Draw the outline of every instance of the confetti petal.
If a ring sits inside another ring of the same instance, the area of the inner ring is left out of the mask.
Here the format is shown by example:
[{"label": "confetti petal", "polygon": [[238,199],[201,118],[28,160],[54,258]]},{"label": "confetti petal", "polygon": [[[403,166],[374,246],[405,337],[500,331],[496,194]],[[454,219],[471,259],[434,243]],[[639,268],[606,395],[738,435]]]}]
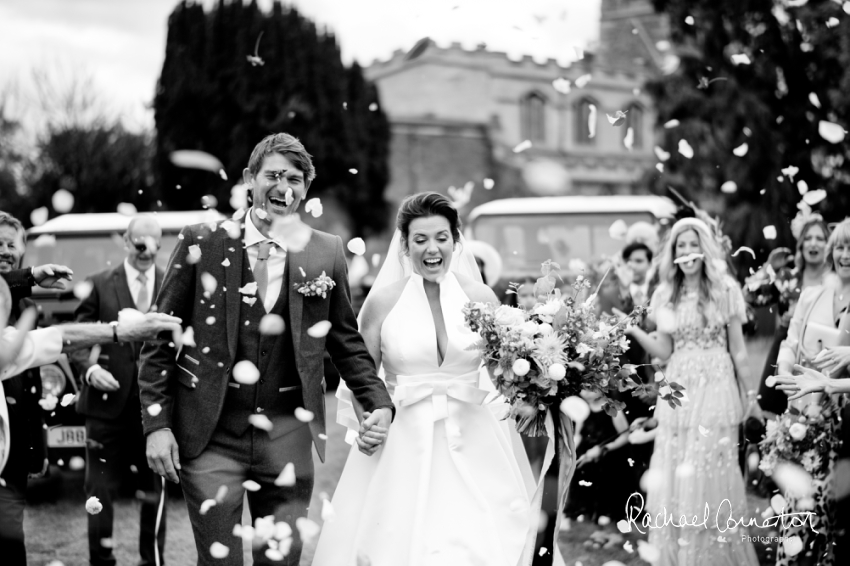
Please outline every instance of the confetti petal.
[{"label": "confetti petal", "polygon": [[139,213],[136,208],[132,203],[122,203],[124,202],[118,204],[117,208],[117,212],[123,215],[128,216],[133,216]]},{"label": "confetti petal", "polygon": [[560,411],[576,423],[584,422],[588,417],[590,413],[590,408],[586,401],[580,397],[576,396],[570,396],[563,400],[560,405]]},{"label": "confetti petal", "polygon": [[694,152],[692,148],[687,141],[688,140],[681,139],[678,144],[678,152],[686,158],[689,159],[693,158]]},{"label": "confetti petal", "polygon": [[320,217],[323,213],[323,207],[321,202],[319,198],[313,198],[308,200],[305,204],[305,212],[312,214],[313,217],[316,218]]},{"label": "confetti petal", "polygon": [[628,231],[628,227],[624,220],[618,219],[612,223],[608,230],[610,238],[617,240],[623,240],[626,238]]},{"label": "confetti petal", "polygon": [[666,162],[672,155],[668,152],[667,152],[660,147],[655,145],[654,151],[658,159],[662,162]]},{"label": "confetti petal", "polygon": [[798,191],[800,195],[804,195],[808,192],[809,188],[808,185],[805,180],[800,180],[797,184]]},{"label": "confetti petal", "polygon": [[74,285],[73,292],[75,297],[80,300],[84,300],[89,297],[93,289],[93,283],[88,280],[84,280]]},{"label": "confetti petal", "polygon": [[171,163],[178,167],[188,168],[204,170],[216,173],[223,170],[224,166],[218,158],[208,153],[197,150],[178,150],[172,152],[169,156]]},{"label": "confetti petal", "polygon": [[250,360],[242,360],[233,366],[233,377],[236,382],[247,385],[251,385],[259,381],[260,373],[256,366]]},{"label": "confetti petal", "polygon": [[211,508],[218,503],[213,499],[208,499],[203,501],[200,508],[200,514],[205,515]]},{"label": "confetti petal", "polygon": [[746,155],[748,151],[748,145],[747,143],[743,143],[743,144],[733,149],[733,154],[739,157],[742,157]]},{"label": "confetti petal", "polygon": [[260,414],[251,414],[248,418],[250,424],[256,428],[267,431],[271,431],[273,428],[273,424],[269,418],[264,415]]},{"label": "confetti petal", "polygon": [[204,293],[207,298],[210,298],[215,291],[217,287],[217,279],[209,273],[205,272],[201,274],[201,282],[204,289]]},{"label": "confetti petal", "polygon": [[845,137],[845,129],[839,125],[832,122],[822,120],[819,123],[818,131],[820,136],[824,139],[834,144],[841,143]]},{"label": "confetti petal", "polygon": [[61,214],[69,213],[73,209],[74,203],[74,197],[72,193],[65,189],[58,189],[52,196],[51,202],[54,210]]},{"label": "confetti petal", "polygon": [[314,420],[314,413],[301,407],[297,407],[294,412],[295,418],[301,422],[308,423]]},{"label": "confetti petal", "polygon": [[730,57],[734,65],[751,65],[751,60],[747,54],[734,54]]},{"label": "confetti petal", "polygon": [[571,81],[565,78],[561,77],[554,80],[552,84],[556,91],[562,94],[569,94],[571,90]]},{"label": "confetti petal", "polygon": [[257,282],[250,282],[243,286],[239,288],[238,291],[241,294],[250,296],[254,296],[257,294],[258,286]]},{"label": "confetti petal", "polygon": [[671,119],[662,126],[666,129],[671,129],[679,126],[681,122],[677,119]]},{"label": "confetti petal", "polygon": [[161,405],[157,403],[151,405],[146,409],[149,415],[153,417],[157,416],[161,413],[162,409]]},{"label": "confetti petal", "polygon": [[577,88],[584,88],[592,79],[592,74],[586,74],[577,78],[574,83]]},{"label": "confetti petal", "polygon": [[630,523],[624,519],[623,520],[619,520],[617,524],[617,527],[620,532],[624,534],[630,533],[632,529]]},{"label": "confetti petal", "polygon": [[520,153],[532,147],[532,144],[530,140],[524,140],[518,144],[513,148],[513,152],[516,153]]},{"label": "confetti petal", "polygon": [[98,497],[92,496],[86,501],[85,506],[86,511],[90,514],[93,515],[99,514],[102,511],[103,507]]},{"label": "confetti petal", "polygon": [[818,97],[816,93],[810,93],[808,98],[809,98],[810,103],[817,108],[821,108],[821,104]]},{"label": "confetti petal", "polygon": [[260,334],[270,336],[283,334],[285,330],[285,323],[282,317],[276,314],[266,314],[261,320],[259,327]]},{"label": "confetti petal", "polygon": [[201,259],[202,253],[200,247],[197,245],[191,245],[188,249],[188,254],[186,258],[187,263],[192,264],[196,264]]},{"label": "confetti petal", "polygon": [[76,397],[76,395],[72,393],[71,393],[63,395],[60,404],[62,407],[66,407],[73,403]]},{"label": "confetti petal", "polygon": [[804,546],[802,540],[799,536],[794,535],[785,539],[783,542],[783,548],[785,553],[789,558],[797,555],[802,551]]},{"label": "confetti petal", "polygon": [[803,197],[803,201],[810,206],[814,206],[825,199],[827,195],[826,191],[822,189],[818,189],[807,192]]},{"label": "confetti petal", "polygon": [[249,491],[254,492],[259,491],[261,487],[256,481],[252,480],[247,480],[242,483],[243,488]]},{"label": "confetti petal", "polygon": [[305,544],[319,534],[320,528],[318,524],[311,520],[305,517],[299,517],[296,521],[296,528],[298,531],[301,539]]},{"label": "confetti petal", "polygon": [[782,174],[788,177],[790,181],[794,182],[793,181],[794,176],[799,172],[799,168],[793,166],[789,166],[781,170]]},{"label": "confetti petal", "polygon": [[724,182],[721,186],[721,191],[726,194],[732,194],[736,192],[738,188],[736,183],[732,180]]},{"label": "confetti petal", "polygon": [[295,469],[293,463],[287,463],[279,475],[274,482],[275,485],[281,487],[291,487],[295,485],[296,481]]},{"label": "confetti petal", "polygon": [[224,559],[229,555],[230,549],[226,546],[218,542],[214,542],[210,548],[210,554],[213,558],[218,559]]},{"label": "confetti petal", "polygon": [[776,239],[777,235],[777,231],[775,226],[771,225],[763,228],[763,234],[766,239],[771,240]]},{"label": "confetti petal", "polygon": [[30,214],[30,218],[31,222],[34,226],[39,226],[45,223],[48,219],[49,215],[49,211],[47,207],[43,206],[33,210]]},{"label": "confetti petal", "polygon": [[350,252],[355,254],[361,256],[365,254],[366,248],[364,240],[358,237],[354,238],[348,242],[347,247]]},{"label": "confetti petal", "polygon": [[640,539],[637,540],[638,548],[638,554],[641,559],[651,564],[655,564],[660,559],[661,555],[660,550],[654,545]]},{"label": "confetti petal", "polygon": [[491,190],[494,188],[495,184],[494,180],[489,178],[485,178],[483,181],[483,188],[487,190]]}]

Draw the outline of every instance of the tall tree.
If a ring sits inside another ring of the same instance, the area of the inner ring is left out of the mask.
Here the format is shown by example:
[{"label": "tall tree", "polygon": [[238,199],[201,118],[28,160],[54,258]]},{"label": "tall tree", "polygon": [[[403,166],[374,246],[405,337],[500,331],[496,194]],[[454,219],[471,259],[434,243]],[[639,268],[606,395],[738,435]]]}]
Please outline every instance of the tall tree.
[{"label": "tall tree", "polygon": [[[318,175],[310,189],[309,197],[332,197],[351,214],[351,228],[360,233],[382,230],[386,215],[383,194],[388,178],[389,125],[379,103],[377,91],[364,77],[357,64],[347,67],[342,63],[339,48],[333,35],[320,30],[295,10],[275,1],[270,12],[262,12],[255,2],[221,1],[207,13],[201,5],[183,1],[169,17],[165,59],[153,105],[157,130],[156,165],[167,206],[180,209],[197,208],[203,195],[214,194],[220,203],[226,203],[232,186],[239,181],[253,146],[268,133],[284,131],[299,137],[313,156]],[[208,172],[176,168],[169,160],[170,152],[183,149],[203,150],[222,160],[228,182]]]},{"label": "tall tree", "polygon": [[[830,121],[845,127],[850,123],[850,101],[845,94],[850,86],[850,17],[836,0],[654,0],[656,9],[669,15],[671,35],[680,62],[677,69],[647,85],[658,106],[659,126],[666,124],[661,145],[671,156],[660,175],[654,172],[650,177],[656,191],[663,192],[670,185],[722,215],[734,244],[753,246],[763,255],[777,244],[792,245],[789,222],[795,216],[802,190],[826,189],[828,199],[817,205],[828,220],[841,220],[850,202],[846,188],[850,175],[850,153],[847,141],[832,144],[819,134],[819,121]],[[777,228],[778,240],[767,241],[762,232],[770,224]],[[687,155],[686,143],[694,152],[691,158],[678,151],[681,146]],[[740,267],[749,267],[750,261],[739,258]]]}]

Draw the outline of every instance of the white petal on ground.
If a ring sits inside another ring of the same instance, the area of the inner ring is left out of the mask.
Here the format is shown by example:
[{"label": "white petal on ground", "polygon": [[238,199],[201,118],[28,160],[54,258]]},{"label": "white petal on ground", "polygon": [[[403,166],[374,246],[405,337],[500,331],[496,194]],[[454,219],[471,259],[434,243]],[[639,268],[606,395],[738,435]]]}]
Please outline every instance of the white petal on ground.
[{"label": "white petal on ground", "polygon": [[320,321],[315,324],[308,329],[307,332],[308,335],[313,338],[322,338],[327,335],[331,328],[331,322],[324,320],[326,321]]},{"label": "white petal on ground", "polygon": [[242,360],[233,366],[233,376],[235,381],[241,384],[251,385],[259,381],[260,373],[256,366],[249,360]]}]

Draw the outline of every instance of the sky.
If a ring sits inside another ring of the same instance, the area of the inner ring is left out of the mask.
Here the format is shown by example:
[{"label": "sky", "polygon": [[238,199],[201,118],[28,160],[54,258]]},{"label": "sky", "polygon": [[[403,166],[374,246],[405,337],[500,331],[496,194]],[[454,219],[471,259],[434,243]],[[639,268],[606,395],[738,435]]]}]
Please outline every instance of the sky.
[{"label": "sky", "polygon": [[[40,117],[32,85],[33,69],[47,74],[58,87],[77,77],[90,77],[104,109],[120,118],[133,130],[152,127],[153,119],[149,106],[163,60],[168,17],[179,0],[0,0],[0,93],[11,88],[16,93],[8,110],[33,123]],[[362,65],[389,58],[396,49],[406,50],[427,35],[443,46],[455,41],[470,49],[483,41],[490,50],[503,51],[515,58],[527,54],[539,59],[554,58],[565,64],[576,57],[576,48],[587,48],[598,40],[599,0],[290,0],[285,2],[336,35],[346,63],[356,60]],[[259,0],[260,6],[269,7],[272,0]],[[201,0],[204,5],[213,5],[216,0]]]}]

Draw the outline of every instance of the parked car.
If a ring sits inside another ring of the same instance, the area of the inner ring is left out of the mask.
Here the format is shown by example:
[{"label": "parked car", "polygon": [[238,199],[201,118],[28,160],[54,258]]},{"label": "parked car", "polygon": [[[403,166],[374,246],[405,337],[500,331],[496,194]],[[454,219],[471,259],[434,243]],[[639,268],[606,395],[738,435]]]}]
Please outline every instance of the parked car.
[{"label": "parked car", "polygon": [[[74,283],[79,282],[102,269],[120,264],[126,256],[122,237],[130,221],[130,217],[116,213],[96,214],[68,214],[58,217],[28,231],[25,261],[28,266],[52,263],[67,265],[74,271]],[[86,437],[84,418],[76,413],[74,403],[63,406],[59,402],[54,410],[46,414],[48,455],[51,466],[81,468],[84,462]],[[187,225],[224,219],[223,215],[215,211],[162,212],[155,214],[163,230],[162,246],[157,258],[157,264],[164,268],[176,244],[179,232]],[[35,288],[32,297],[39,309],[39,324],[44,326],[73,320],[75,309],[79,303],[72,290],[60,291]],[[80,378],[64,354],[58,362],[40,367],[44,398],[52,395],[61,401],[66,394],[78,394],[80,385]]]},{"label": "parked car", "polygon": [[614,222],[621,219],[628,225],[641,221],[656,225],[673,217],[677,207],[669,198],[651,195],[619,195],[615,196],[573,196],[501,199],[482,204],[471,211],[467,221],[466,235],[469,239],[480,240],[492,245],[499,253],[503,262],[501,278],[502,286],[508,281],[515,281],[525,276],[539,274],[541,263],[550,259],[560,264],[565,271],[571,259],[578,259],[589,265],[604,256],[611,257],[622,249],[624,242],[611,237],[609,230]]}]

